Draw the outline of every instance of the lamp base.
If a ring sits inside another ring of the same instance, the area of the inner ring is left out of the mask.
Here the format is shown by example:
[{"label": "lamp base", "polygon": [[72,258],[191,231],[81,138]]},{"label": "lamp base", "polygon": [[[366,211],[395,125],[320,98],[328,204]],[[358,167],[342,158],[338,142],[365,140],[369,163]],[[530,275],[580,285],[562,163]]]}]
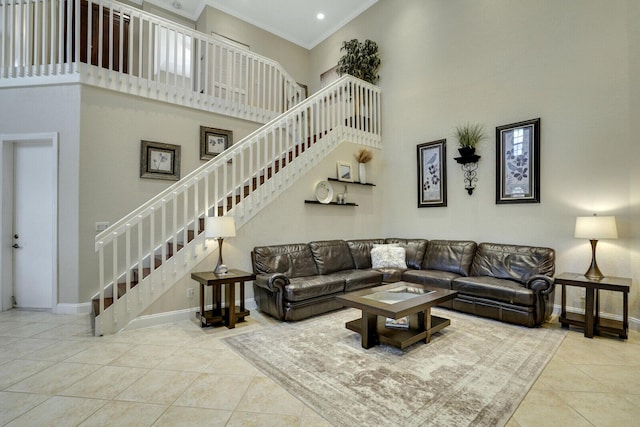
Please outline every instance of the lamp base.
[{"label": "lamp base", "polygon": [[601,273],[596,264],[595,269],[589,268],[589,270],[583,275],[587,278],[591,280],[597,280],[595,281],[602,280],[605,276]]},{"label": "lamp base", "polygon": [[596,257],[596,247],[598,240],[594,239],[590,240],[592,249],[592,259],[590,267],[584,275],[587,278],[591,280],[601,280],[605,277],[601,272],[597,264]]},{"label": "lamp base", "polygon": [[222,250],[223,238],[217,238],[219,248],[219,255],[217,263],[215,268],[213,271],[214,274],[224,274],[228,273],[228,269],[226,265],[223,264],[222,254]]},{"label": "lamp base", "polygon": [[224,264],[219,264],[221,265],[217,265],[213,272],[218,275],[223,275],[228,273],[228,267]]}]

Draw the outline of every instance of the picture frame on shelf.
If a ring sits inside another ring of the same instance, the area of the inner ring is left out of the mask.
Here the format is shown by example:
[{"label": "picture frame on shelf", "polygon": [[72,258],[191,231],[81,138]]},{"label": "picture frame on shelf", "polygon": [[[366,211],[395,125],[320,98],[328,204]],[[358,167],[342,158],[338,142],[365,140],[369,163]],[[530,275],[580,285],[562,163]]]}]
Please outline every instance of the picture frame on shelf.
[{"label": "picture frame on shelf", "polygon": [[417,184],[418,196],[418,208],[431,207],[443,207],[447,206],[447,186],[446,163],[446,138],[417,145],[417,154],[418,180]]},{"label": "picture frame on shelf", "polygon": [[150,141],[141,140],[140,178],[149,178],[178,181],[180,178],[181,146]]},{"label": "picture frame on shelf", "polygon": [[233,143],[233,131],[209,127],[200,126],[200,160],[210,160],[217,156],[230,147]]},{"label": "picture frame on shelf", "polygon": [[352,165],[347,162],[337,161],[337,180],[344,182],[354,182],[353,178],[353,174]]},{"label": "picture frame on shelf", "polygon": [[496,204],[525,203],[540,203],[540,118],[510,124],[496,127]]}]

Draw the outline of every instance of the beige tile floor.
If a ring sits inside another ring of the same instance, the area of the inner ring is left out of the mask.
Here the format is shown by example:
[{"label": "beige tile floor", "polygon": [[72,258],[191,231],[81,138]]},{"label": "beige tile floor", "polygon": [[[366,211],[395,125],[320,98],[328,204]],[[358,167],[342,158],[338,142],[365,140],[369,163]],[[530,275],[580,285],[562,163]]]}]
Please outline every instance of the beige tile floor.
[{"label": "beige tile floor", "polygon": [[[329,426],[323,418],[234,353],[221,341],[224,337],[270,326],[276,322],[255,312],[234,330],[223,328],[202,329],[194,322],[187,321],[165,326],[135,330],[98,338],[91,336],[88,316],[70,316],[12,310],[0,313],[0,426],[190,426]],[[585,339],[579,330],[571,330],[561,346],[510,420],[507,426],[636,426],[640,417],[640,333],[632,332],[629,341],[607,338]]]}]

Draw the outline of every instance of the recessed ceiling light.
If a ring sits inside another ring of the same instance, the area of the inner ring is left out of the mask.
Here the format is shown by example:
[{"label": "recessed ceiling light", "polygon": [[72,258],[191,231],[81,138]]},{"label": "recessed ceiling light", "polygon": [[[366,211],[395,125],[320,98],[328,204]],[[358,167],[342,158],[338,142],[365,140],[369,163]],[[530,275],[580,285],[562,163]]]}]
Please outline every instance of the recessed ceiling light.
[{"label": "recessed ceiling light", "polygon": [[323,20],[325,17],[324,13],[321,12],[317,14],[317,19],[319,20]]}]

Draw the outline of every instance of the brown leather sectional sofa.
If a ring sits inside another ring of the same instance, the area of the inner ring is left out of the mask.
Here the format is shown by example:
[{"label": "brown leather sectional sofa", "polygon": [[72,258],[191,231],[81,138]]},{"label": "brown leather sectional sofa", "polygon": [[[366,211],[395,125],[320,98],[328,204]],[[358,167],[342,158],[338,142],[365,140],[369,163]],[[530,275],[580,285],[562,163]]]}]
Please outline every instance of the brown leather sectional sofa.
[{"label": "brown leather sectional sofa", "polygon": [[[290,244],[256,247],[252,253],[253,268],[257,278],[254,282],[255,300],[260,310],[280,320],[293,321],[342,308],[334,296],[362,288],[400,280],[457,290],[457,297],[445,305],[452,309],[529,327],[540,326],[552,313],[554,291],[555,251],[549,248],[466,241],[387,238],[383,239],[314,241],[307,244]],[[375,244],[395,243],[405,249],[407,269],[372,269],[371,250]]]}]

